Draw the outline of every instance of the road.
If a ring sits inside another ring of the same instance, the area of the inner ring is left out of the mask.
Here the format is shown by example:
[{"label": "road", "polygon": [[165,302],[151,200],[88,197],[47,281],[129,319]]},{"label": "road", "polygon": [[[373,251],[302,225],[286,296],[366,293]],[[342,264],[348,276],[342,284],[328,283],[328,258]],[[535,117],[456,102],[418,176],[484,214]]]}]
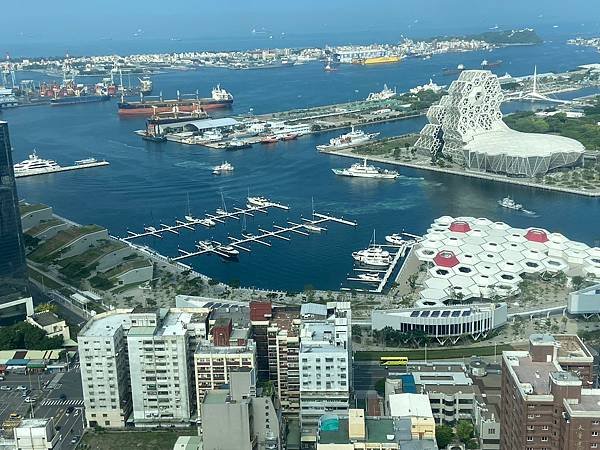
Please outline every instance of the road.
[{"label": "road", "polygon": [[[26,417],[32,416],[38,418],[53,417],[56,430],[61,436],[59,443],[55,446],[55,450],[70,450],[75,448],[78,443],[71,443],[72,438],[83,434],[83,422],[84,418],[83,399],[79,363],[71,364],[68,372],[60,373],[47,373],[26,375],[18,374],[9,374],[5,376],[5,380],[0,382],[0,386],[9,386],[11,390],[0,390],[0,422],[4,421],[12,413],[16,413]],[[17,386],[25,386],[30,391],[28,395],[36,399],[34,404],[26,403],[22,390],[17,390]],[[61,400],[63,393],[66,398]],[[73,411],[67,411],[72,407]]]}]

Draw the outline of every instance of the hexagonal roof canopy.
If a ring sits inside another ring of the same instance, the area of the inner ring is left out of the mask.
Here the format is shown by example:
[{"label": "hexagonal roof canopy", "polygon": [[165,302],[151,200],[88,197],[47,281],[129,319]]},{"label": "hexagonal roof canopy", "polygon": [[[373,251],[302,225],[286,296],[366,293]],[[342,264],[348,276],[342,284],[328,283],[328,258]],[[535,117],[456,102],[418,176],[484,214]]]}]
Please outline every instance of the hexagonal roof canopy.
[{"label": "hexagonal roof canopy", "polygon": [[420,297],[424,300],[441,301],[449,299],[451,297],[445,291],[437,289],[428,288],[424,289],[420,292]]},{"label": "hexagonal roof canopy", "polygon": [[499,263],[498,264],[499,269],[504,272],[510,273],[517,274],[521,273],[523,271],[523,267],[520,263],[505,259]]},{"label": "hexagonal roof canopy", "polygon": [[501,271],[495,263],[482,262],[476,264],[475,267],[480,274],[485,275],[491,276],[496,274],[497,273]]},{"label": "hexagonal roof canopy", "polygon": [[552,272],[558,272],[567,271],[569,268],[568,264],[564,260],[557,258],[548,258],[542,261],[547,271]]},{"label": "hexagonal roof canopy", "polygon": [[456,266],[459,262],[455,254],[451,251],[442,250],[438,253],[433,260],[435,264],[441,267],[446,267],[448,268]]},{"label": "hexagonal roof canopy", "polygon": [[449,287],[450,283],[448,279],[440,278],[433,278],[433,277],[426,280],[425,279],[424,285],[428,288],[443,290]]}]

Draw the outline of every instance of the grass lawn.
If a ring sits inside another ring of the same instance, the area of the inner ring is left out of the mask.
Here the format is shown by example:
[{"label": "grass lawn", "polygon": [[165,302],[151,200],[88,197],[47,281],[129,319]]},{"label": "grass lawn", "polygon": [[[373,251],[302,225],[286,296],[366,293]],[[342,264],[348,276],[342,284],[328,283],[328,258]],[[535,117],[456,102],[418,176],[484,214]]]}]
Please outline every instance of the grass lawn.
[{"label": "grass lawn", "polygon": [[94,432],[89,432],[84,435],[80,445],[78,447],[79,450],[125,450],[133,449],[138,450],[171,450],[179,436],[184,436],[197,435],[196,429],[183,429],[181,430],[149,431],[120,431],[110,432],[106,431]]},{"label": "grass lawn", "polygon": [[[491,346],[478,346],[463,348],[439,348],[427,350],[427,358],[432,360],[436,359],[450,359],[477,356],[494,356],[494,345]],[[413,360],[425,360],[425,352],[423,348],[417,350],[380,351],[359,351],[355,352],[355,360],[361,361],[372,360],[377,360],[383,356],[405,356]],[[498,345],[496,348],[497,355],[501,355],[502,351],[515,350],[514,346],[508,345]]]}]

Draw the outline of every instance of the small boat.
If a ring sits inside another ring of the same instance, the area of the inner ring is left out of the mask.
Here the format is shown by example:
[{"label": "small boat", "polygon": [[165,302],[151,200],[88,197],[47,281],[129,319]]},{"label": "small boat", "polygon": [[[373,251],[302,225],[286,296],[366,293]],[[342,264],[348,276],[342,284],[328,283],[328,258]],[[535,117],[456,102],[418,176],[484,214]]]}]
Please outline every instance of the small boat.
[{"label": "small boat", "polygon": [[296,140],[298,137],[298,135],[293,133],[290,133],[280,136],[279,137],[280,140],[285,141]]},{"label": "small boat", "polygon": [[278,142],[279,138],[277,136],[273,135],[269,136],[267,136],[259,141],[262,144],[270,144]]},{"label": "small boat", "polygon": [[167,141],[167,137],[164,135],[160,134],[156,135],[148,134],[143,134],[142,137],[143,140],[156,143],[160,143],[165,142]]},{"label": "small boat", "polygon": [[190,222],[194,222],[198,220],[198,219],[194,217],[191,215],[185,215],[184,217],[186,221]]},{"label": "small boat", "polygon": [[387,242],[394,245],[401,246],[406,245],[408,241],[404,240],[401,235],[397,233],[394,233],[394,234],[386,236],[385,238],[386,242]]},{"label": "small boat", "polygon": [[234,247],[231,245],[222,245],[218,242],[214,242],[215,246],[215,250],[223,257],[229,259],[237,259],[239,255],[239,250],[238,250]]},{"label": "small boat", "polygon": [[216,222],[209,218],[203,218],[205,219],[200,219],[199,218],[198,223],[207,227],[212,227],[216,226]]},{"label": "small boat", "polygon": [[327,230],[325,229],[327,228],[320,227],[311,223],[305,223],[304,225],[303,223],[303,228],[308,231],[314,233],[320,233]]},{"label": "small boat", "polygon": [[357,278],[361,280],[361,281],[368,282],[378,283],[382,281],[378,273],[374,273],[368,272],[366,273],[359,274],[358,273]]},{"label": "small boat", "polygon": [[234,166],[229,163],[226,161],[222,164],[214,167],[212,173],[215,175],[221,175],[221,174],[230,172],[234,170]]},{"label": "small boat", "polygon": [[234,138],[226,144],[225,149],[228,150],[239,150],[249,148],[253,146],[249,142]]},{"label": "small boat", "polygon": [[93,164],[97,162],[98,162],[95,158],[91,157],[93,158],[88,158],[80,160],[75,161],[74,164],[77,165],[86,165]]}]

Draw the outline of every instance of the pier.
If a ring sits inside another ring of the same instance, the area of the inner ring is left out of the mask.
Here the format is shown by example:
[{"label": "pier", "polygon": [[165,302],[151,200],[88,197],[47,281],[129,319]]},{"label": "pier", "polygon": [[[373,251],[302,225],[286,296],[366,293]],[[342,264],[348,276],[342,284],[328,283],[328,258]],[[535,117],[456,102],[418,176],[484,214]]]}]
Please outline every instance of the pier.
[{"label": "pier", "polygon": [[15,178],[22,178],[49,174],[70,171],[87,169],[92,168],[101,167],[110,165],[109,161],[96,161],[94,162],[77,164],[70,166],[58,167],[46,172],[18,173],[20,174],[15,173]]},{"label": "pier", "polygon": [[286,241],[291,241],[290,237],[285,235],[294,233],[303,236],[308,236],[311,229],[323,229],[320,225],[330,222],[334,222],[350,226],[357,226],[356,222],[315,212],[312,219],[301,218],[300,223],[288,221],[286,226],[273,225],[273,229],[271,231],[259,228],[260,234],[256,235],[243,233],[241,238],[228,236],[229,243],[224,244],[214,241],[209,243],[205,242],[198,242],[196,251],[188,251],[179,249],[180,255],[171,259],[173,262],[206,254],[215,254],[224,257],[231,257],[231,248],[248,252],[252,251],[245,245],[255,243],[270,247],[272,244],[266,239],[274,238]]},{"label": "pier", "polygon": [[[377,280],[371,281],[360,278],[356,276],[348,276],[347,281],[372,284],[377,283],[376,289],[354,289],[354,291],[381,294],[387,286],[399,263],[419,240],[423,238],[413,234],[402,232],[401,235],[412,239],[399,245],[389,244],[378,244],[372,243],[369,247],[379,247],[393,250],[397,250],[393,253],[393,258],[390,264],[385,270],[372,268],[368,268],[368,266],[361,266],[353,268],[353,272],[359,272],[383,274],[383,278]],[[343,286],[342,291],[348,291],[352,289]]]},{"label": "pier", "polygon": [[207,214],[202,218],[196,218],[191,215],[185,216],[183,221],[176,219],[175,225],[160,224],[159,228],[151,226],[144,227],[144,231],[139,233],[127,231],[128,235],[121,240],[128,241],[140,238],[150,236],[162,238],[165,233],[178,234],[180,230],[185,229],[195,232],[195,226],[201,225],[206,228],[210,228],[231,219],[240,220],[240,216],[248,216],[253,217],[255,213],[261,213],[266,214],[269,208],[274,208],[284,210],[289,210],[289,206],[267,200],[261,205],[254,205],[249,202],[245,208],[234,208],[230,213],[225,209],[217,209],[215,214]]}]

